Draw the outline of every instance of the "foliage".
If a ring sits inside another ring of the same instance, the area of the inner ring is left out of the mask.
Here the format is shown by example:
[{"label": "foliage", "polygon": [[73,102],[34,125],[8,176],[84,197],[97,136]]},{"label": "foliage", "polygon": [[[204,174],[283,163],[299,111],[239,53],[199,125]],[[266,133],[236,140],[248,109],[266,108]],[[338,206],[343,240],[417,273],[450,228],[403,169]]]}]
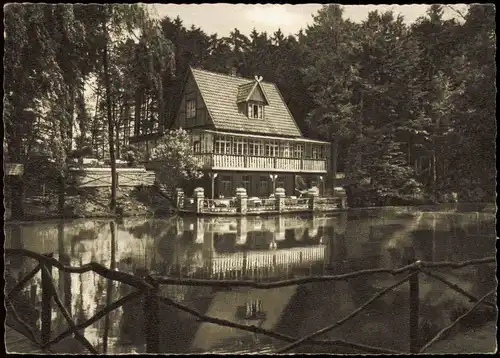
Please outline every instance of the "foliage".
[{"label": "foliage", "polygon": [[[265,81],[276,83],[304,135],[338,143],[338,169],[360,184],[358,189],[372,193],[375,201],[383,202],[388,197],[423,195],[437,198],[447,193],[458,192],[460,201],[490,199],[495,193],[495,87],[496,67],[495,5],[469,5],[466,13],[456,12],[457,18],[444,20],[444,5],[430,5],[426,14],[410,25],[392,12],[372,12],[359,24],[346,19],[340,5],[326,5],[314,16],[311,24],[294,36],[287,36],[279,29],[270,34],[254,29],[248,37],[236,28],[226,37],[206,33],[196,26],[185,27],[180,17],[153,20],[142,5],[9,4],[5,8],[4,96],[5,160],[27,164],[30,181],[42,181],[32,170],[34,161],[42,163],[50,173],[65,180],[70,159],[90,146],[97,157],[107,156],[136,161],[140,154],[116,133],[125,129],[126,136],[160,132],[170,129],[180,101],[181,89],[189,66],[228,73],[234,68],[243,76],[263,75]],[[177,179],[189,177],[194,164],[187,140],[178,134],[174,143],[163,141],[155,152],[188,160],[185,168],[179,162],[175,169]],[[23,182],[12,184],[10,194],[18,208],[23,194]],[[94,98],[85,96],[85,86],[94,89]]]},{"label": "foliage", "polygon": [[[443,20],[443,6],[433,4],[426,15],[411,26],[405,25],[401,17],[396,17],[390,12],[383,13],[371,12],[359,27],[342,18],[342,9],[337,5],[328,5],[318,12],[306,34],[306,52],[311,61],[304,69],[306,82],[315,104],[308,117],[308,122],[328,139],[334,136],[341,142],[340,165],[351,179],[368,183],[364,190],[372,192],[375,201],[384,202],[384,197],[426,194],[439,199],[440,194],[458,191],[460,200],[471,200],[470,190],[480,190],[484,193],[477,200],[487,200],[494,195],[493,142],[495,130],[494,119],[494,6],[471,5],[463,23],[456,20]],[[427,170],[414,170],[421,162],[428,163]]]},{"label": "foliage", "polygon": [[169,131],[165,134],[156,146],[151,150],[151,160],[157,163],[156,168],[159,180],[159,184],[170,194],[172,189],[180,186],[184,180],[194,180],[202,176],[200,170],[202,167],[202,163],[194,154],[193,148],[189,134],[183,129]]},{"label": "foliage", "polygon": [[121,153],[121,159],[126,161],[132,166],[141,160],[141,154],[139,150],[136,146],[132,145],[127,145],[129,146],[124,147]]}]

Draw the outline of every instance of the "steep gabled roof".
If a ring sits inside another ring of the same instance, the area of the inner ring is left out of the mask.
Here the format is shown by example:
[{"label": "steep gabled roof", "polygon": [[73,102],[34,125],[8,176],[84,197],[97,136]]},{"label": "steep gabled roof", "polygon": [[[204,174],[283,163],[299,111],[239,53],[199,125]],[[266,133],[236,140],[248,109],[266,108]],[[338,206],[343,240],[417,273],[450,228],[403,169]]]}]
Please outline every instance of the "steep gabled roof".
[{"label": "steep gabled roof", "polygon": [[284,101],[282,96],[275,84],[264,82],[258,82],[269,104],[264,109],[265,119],[251,119],[239,110],[238,103],[241,97],[246,93],[246,98],[252,93],[258,81],[239,77],[211,72],[204,70],[191,68],[192,74],[214,124],[216,130],[266,134],[277,136],[301,137],[302,135],[296,123]]}]

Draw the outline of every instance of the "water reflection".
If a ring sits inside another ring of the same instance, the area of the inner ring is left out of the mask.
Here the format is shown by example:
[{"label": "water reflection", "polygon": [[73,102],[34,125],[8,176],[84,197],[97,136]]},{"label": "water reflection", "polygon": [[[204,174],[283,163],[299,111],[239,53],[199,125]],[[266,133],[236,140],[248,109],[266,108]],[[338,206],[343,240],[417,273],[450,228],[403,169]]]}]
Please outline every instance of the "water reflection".
[{"label": "water reflection", "polygon": [[[495,223],[493,213],[464,213],[416,212],[412,213],[341,214],[337,216],[289,217],[126,219],[118,223],[98,220],[12,225],[6,227],[6,247],[23,248],[41,253],[53,252],[55,257],[68,265],[78,266],[94,260],[110,268],[138,275],[157,274],[192,278],[271,281],[294,277],[339,273],[377,267],[398,267],[405,264],[405,252],[411,247],[417,259],[429,261],[456,261],[493,255],[495,251]],[[296,336],[307,334],[342,317],[361,304],[379,289],[397,281],[400,277],[379,275],[362,277],[345,282],[315,284],[271,290],[239,289],[228,290],[178,286],[162,286],[161,293],[209,315],[244,324],[254,325]],[[162,348],[164,352],[266,351],[280,344],[273,340],[242,331],[199,322],[187,314],[174,309],[161,308]],[[401,286],[395,292],[380,299],[368,310],[333,335],[338,338],[397,349],[406,349],[406,340],[393,338],[407,335],[407,286]],[[82,322],[110,303],[132,292],[131,287],[110,281],[92,273],[73,275],[53,270],[59,295],[78,323]],[[129,303],[87,328],[84,333],[92,344],[109,352],[123,353],[144,352],[143,316],[142,303],[137,301]],[[466,301],[438,282],[423,277],[421,281],[422,317],[431,317],[434,325],[441,326],[450,320],[449,314],[442,314],[443,309],[465,305]],[[476,295],[484,294],[496,283],[494,268],[483,265],[452,271],[443,271],[443,275]],[[17,298],[27,317],[34,317],[33,310],[40,307],[40,274]],[[7,264],[7,286],[20,279],[36,265],[32,260],[15,258]],[[54,309],[53,325],[58,333],[68,328],[61,314]]]}]

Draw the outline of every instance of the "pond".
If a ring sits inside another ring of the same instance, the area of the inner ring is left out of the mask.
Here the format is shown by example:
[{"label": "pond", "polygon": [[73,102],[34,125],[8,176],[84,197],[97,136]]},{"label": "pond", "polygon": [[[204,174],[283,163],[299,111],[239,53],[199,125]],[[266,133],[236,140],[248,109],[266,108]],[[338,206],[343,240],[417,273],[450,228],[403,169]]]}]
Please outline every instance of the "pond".
[{"label": "pond", "polygon": [[[53,253],[54,257],[68,265],[79,266],[91,262],[97,262],[114,269],[138,275],[152,274],[211,279],[248,279],[264,281],[348,272],[356,270],[383,267],[397,268],[406,264],[406,253],[413,251],[417,259],[428,261],[459,261],[495,255],[495,212],[419,211],[411,207],[372,210],[353,210],[331,216],[288,216],[231,218],[225,217],[148,219],[128,218],[117,222],[104,220],[83,220],[5,225],[5,248],[25,248],[40,253]],[[182,286],[161,286],[161,293],[206,315],[276,331],[290,336],[301,337],[339,320],[361,305],[379,290],[400,280],[404,276],[379,274],[345,281],[297,286],[268,290],[245,288],[228,290]],[[202,352],[272,352],[285,344],[264,336],[199,321],[186,313],[161,306],[161,346],[163,352],[187,353]],[[320,339],[343,339],[352,342],[406,351],[408,347],[408,283],[377,300],[352,320],[324,335]],[[60,297],[77,322],[83,322],[108,304],[132,292],[132,287],[107,280],[93,273],[67,274],[54,269],[53,274]],[[105,340],[108,353],[145,353],[142,303],[136,301],[114,311],[84,330],[85,337],[101,351]],[[421,324],[428,324],[430,334],[450,323],[458,308],[471,306],[468,301],[441,282],[420,274]],[[495,266],[485,264],[453,270],[438,269],[439,274],[476,296],[484,295],[496,285]],[[39,325],[34,309],[40,309],[40,276],[38,273],[18,298],[33,310],[24,316],[34,325]],[[9,277],[17,281],[36,266],[34,260],[13,258],[6,267]],[[316,348],[304,344],[297,352],[354,353],[346,349]],[[54,309],[52,326],[58,334],[68,327],[60,311]]]}]

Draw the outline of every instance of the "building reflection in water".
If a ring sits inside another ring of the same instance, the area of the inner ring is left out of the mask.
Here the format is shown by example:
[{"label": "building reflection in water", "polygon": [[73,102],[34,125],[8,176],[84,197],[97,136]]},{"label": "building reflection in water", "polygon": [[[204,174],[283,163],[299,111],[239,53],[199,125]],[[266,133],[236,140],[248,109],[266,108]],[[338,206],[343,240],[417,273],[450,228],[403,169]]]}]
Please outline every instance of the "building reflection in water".
[{"label": "building reflection in water", "polygon": [[[345,214],[333,217],[257,217],[223,218],[127,219],[122,223],[103,221],[80,221],[65,223],[13,226],[6,230],[5,247],[26,249],[42,253],[54,252],[54,256],[67,265],[80,266],[93,260],[113,269],[138,275],[153,273],[181,277],[212,279],[272,281],[295,277],[331,274],[376,267],[397,267],[403,265],[405,248],[413,246],[417,259],[432,261],[459,260],[489,256],[495,251],[495,216],[482,214],[417,213],[410,215],[386,215],[351,219]],[[294,286],[273,290],[237,289],[230,290],[168,285],[161,287],[161,293],[211,316],[270,329],[285,327],[283,332],[300,335],[312,330],[324,320],[331,320],[355,307],[371,293],[395,280],[392,276],[298,288]],[[255,336],[250,333],[198,322],[177,309],[162,309],[162,344],[164,352],[214,351],[220,349],[245,351],[245,344],[255,345]],[[132,292],[132,287],[112,282],[90,272],[80,275],[61,273],[54,268],[53,275],[61,298],[77,322],[84,321],[108,304]],[[142,302],[136,300],[112,312],[107,319],[102,319],[85,329],[84,333],[91,343],[110,352],[125,353],[144,351]],[[476,294],[486,291],[495,278],[488,268],[477,266],[453,274],[454,280]],[[457,298],[429,280],[422,279],[422,310],[430,313]],[[35,267],[34,261],[16,258],[9,261],[7,271],[16,281]],[[22,294],[32,307],[39,308],[40,275],[37,275]],[[58,332],[67,328],[62,315],[54,308],[54,326]],[[383,298],[380,304],[395,304],[399,298]],[[425,302],[434,302],[431,310]],[[390,308],[380,306],[381,313]],[[444,298],[437,299],[436,291]],[[266,345],[264,338],[259,344]]]}]

